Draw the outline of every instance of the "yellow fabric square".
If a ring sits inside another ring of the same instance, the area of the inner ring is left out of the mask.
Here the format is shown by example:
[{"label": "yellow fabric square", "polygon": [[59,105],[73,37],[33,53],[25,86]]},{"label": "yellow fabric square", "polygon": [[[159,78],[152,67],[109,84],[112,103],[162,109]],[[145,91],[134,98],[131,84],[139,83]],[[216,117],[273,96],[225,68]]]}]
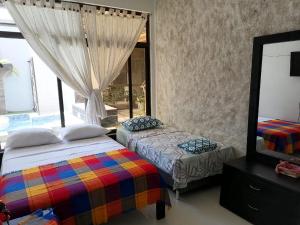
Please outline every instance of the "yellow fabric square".
[{"label": "yellow fabric square", "polygon": [[135,195],[136,204],[136,208],[139,209],[140,209],[148,205],[148,198],[147,191],[141,193],[139,193]]},{"label": "yellow fabric square", "polygon": [[42,194],[47,193],[47,189],[46,185],[42,184],[40,185],[34,186],[26,189],[26,191],[29,196],[33,196]]},{"label": "yellow fabric square", "polygon": [[72,159],[68,160],[68,161],[70,164],[74,163],[78,163],[83,162],[81,158],[76,158]]},{"label": "yellow fabric square", "polygon": [[108,168],[102,168],[100,169],[94,170],[94,173],[98,175],[99,177],[104,176],[112,173],[111,172]]},{"label": "yellow fabric square", "polygon": [[99,224],[106,223],[108,219],[107,216],[107,210],[105,204],[104,206],[100,206],[94,209],[92,209],[92,214],[93,224]]},{"label": "yellow fabric square", "polygon": [[116,151],[111,151],[105,153],[108,155],[113,155],[120,154],[120,151],[118,150],[114,150]]},{"label": "yellow fabric square", "polygon": [[80,177],[81,181],[85,181],[92,180],[96,178],[97,178],[97,177],[94,172],[91,171],[77,175]]},{"label": "yellow fabric square", "polygon": [[39,168],[37,167],[32,167],[34,168],[27,169],[22,171],[22,172],[24,175],[28,174],[35,173],[39,172]]},{"label": "yellow fabric square", "polygon": [[129,162],[122,163],[121,166],[125,169],[130,169],[138,166],[133,162],[129,161]]}]

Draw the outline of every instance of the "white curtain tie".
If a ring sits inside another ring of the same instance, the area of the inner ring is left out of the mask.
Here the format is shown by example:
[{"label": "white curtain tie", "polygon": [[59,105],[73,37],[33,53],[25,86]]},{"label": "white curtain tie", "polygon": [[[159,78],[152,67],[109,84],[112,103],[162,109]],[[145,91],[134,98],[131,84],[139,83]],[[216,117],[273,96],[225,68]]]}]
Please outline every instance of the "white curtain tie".
[{"label": "white curtain tie", "polygon": [[100,98],[99,90],[93,90],[89,96],[88,98],[86,110],[86,118],[88,123],[95,124],[100,124],[101,119],[105,118],[107,115],[107,114],[103,100],[101,96]]}]

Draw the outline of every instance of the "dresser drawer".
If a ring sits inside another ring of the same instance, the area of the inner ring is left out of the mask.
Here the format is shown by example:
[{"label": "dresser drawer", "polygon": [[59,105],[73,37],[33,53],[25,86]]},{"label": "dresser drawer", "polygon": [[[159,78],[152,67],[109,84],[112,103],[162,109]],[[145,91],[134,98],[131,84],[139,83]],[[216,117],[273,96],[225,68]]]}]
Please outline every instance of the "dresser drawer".
[{"label": "dresser drawer", "polygon": [[[294,217],[295,212],[297,215],[297,210],[293,209],[287,210],[287,208],[291,205],[295,206],[298,203],[294,200],[297,199],[294,194],[280,188],[273,184],[245,174],[242,180],[241,188],[243,196],[243,201],[241,205],[244,209],[247,219],[255,224],[263,224],[261,225],[269,224],[271,220],[273,224],[284,225],[291,224],[296,225]],[[292,222],[288,222],[292,218]]]},{"label": "dresser drawer", "polygon": [[254,224],[261,225],[265,225],[269,224],[276,225],[300,225],[299,215],[300,209],[299,195],[291,191],[286,190],[274,184],[255,176],[240,171],[232,167],[224,166],[222,189],[221,190],[220,204],[228,209]]}]

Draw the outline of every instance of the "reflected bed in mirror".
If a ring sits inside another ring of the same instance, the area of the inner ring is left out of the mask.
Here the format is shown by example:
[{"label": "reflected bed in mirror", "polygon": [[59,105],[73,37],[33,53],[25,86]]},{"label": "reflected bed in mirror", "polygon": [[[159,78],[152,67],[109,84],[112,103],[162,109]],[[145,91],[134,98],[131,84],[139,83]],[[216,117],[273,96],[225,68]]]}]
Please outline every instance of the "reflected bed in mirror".
[{"label": "reflected bed in mirror", "polygon": [[290,155],[300,156],[300,125],[299,121],[300,99],[300,76],[293,76],[297,70],[291,75],[292,67],[292,53],[300,51],[300,41],[291,41],[287,42],[284,42],[268,44],[263,45],[261,75],[258,118],[257,133],[257,151],[267,150],[274,151]]},{"label": "reflected bed in mirror", "polygon": [[299,69],[300,61],[300,31],[289,32],[259,37],[254,38],[252,69],[251,90],[249,116],[248,143],[247,156],[257,158],[270,159],[274,161],[282,159],[300,163],[300,73]]}]

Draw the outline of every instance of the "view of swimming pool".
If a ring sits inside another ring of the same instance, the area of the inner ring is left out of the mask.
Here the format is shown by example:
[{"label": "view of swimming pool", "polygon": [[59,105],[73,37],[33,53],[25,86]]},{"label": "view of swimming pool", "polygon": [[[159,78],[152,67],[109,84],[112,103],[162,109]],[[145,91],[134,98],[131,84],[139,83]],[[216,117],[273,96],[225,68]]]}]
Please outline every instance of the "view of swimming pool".
[{"label": "view of swimming pool", "polygon": [[0,116],[0,132],[9,132],[23,128],[36,127],[55,127],[60,126],[60,114],[48,115],[43,116],[31,113],[25,113],[23,114],[4,115]]}]

